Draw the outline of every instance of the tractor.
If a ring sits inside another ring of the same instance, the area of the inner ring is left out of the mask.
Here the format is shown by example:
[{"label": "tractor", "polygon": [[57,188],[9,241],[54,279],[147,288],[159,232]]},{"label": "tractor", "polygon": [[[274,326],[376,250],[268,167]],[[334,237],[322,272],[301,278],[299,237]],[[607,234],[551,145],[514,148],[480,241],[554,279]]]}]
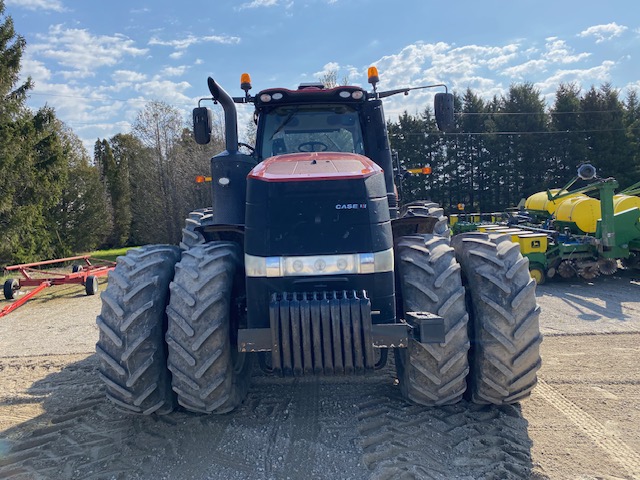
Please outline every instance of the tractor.
[{"label": "tractor", "polygon": [[[445,91],[435,94],[434,109],[438,128],[447,133],[454,125],[453,96],[443,84],[380,91],[377,68],[369,68],[370,92],[357,85],[326,88],[320,84],[302,84],[295,90],[274,87],[252,95],[249,75],[241,75],[242,96],[232,97],[210,77],[207,82],[212,97],[202,98],[193,112],[194,139],[199,145],[211,142],[213,112],[200,104],[209,99],[223,108],[226,150],[211,159],[212,206],[192,212],[187,218],[180,246],[148,245],[119,257],[103,294],[96,350],[108,399],[128,412],[165,415],[179,406],[191,412],[222,414],[239,407],[247,393],[255,364],[269,374],[288,376],[329,375],[366,375],[385,366],[392,349],[398,383],[404,399],[425,406],[451,405],[464,399],[482,404],[508,405],[526,398],[535,386],[540,362],[539,310],[527,260],[508,236],[473,232],[450,238],[447,219],[438,205],[428,200],[404,203],[399,198],[381,99],[423,88],[444,87]],[[255,145],[238,144],[236,105],[253,104],[257,131]]]}]

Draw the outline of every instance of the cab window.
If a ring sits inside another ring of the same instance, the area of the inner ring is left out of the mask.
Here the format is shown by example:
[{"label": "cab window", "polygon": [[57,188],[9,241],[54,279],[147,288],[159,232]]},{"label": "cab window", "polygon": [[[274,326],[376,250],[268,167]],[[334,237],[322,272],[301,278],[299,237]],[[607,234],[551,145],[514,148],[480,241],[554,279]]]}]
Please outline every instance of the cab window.
[{"label": "cab window", "polygon": [[289,153],[331,151],[364,154],[362,133],[357,111],[349,106],[315,105],[289,105],[275,108],[261,115],[260,119],[263,124],[261,131],[260,154],[262,158]]}]

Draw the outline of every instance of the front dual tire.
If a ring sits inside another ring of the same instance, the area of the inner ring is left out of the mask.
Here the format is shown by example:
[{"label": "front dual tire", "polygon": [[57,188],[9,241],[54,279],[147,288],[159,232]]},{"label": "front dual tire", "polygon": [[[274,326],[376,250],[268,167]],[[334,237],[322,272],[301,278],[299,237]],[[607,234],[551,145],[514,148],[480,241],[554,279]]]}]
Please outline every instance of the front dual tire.
[{"label": "front dual tire", "polygon": [[515,403],[529,396],[537,381],[537,371],[541,365],[539,348],[542,340],[539,330],[539,309],[535,295],[535,282],[529,274],[527,259],[521,256],[518,245],[511,242],[508,235],[491,235],[474,232],[453,237],[450,246],[449,239],[438,235],[414,235],[400,238],[396,245],[396,264],[398,280],[398,296],[404,312],[423,311],[439,315],[444,319],[445,342],[422,344],[410,337],[408,348],[396,350],[396,368],[402,394],[407,400],[421,405],[436,406],[456,403],[464,397],[476,403],[501,405]]},{"label": "front dual tire", "polygon": [[241,308],[233,308],[233,300],[239,296],[241,268],[241,257],[237,245],[226,242],[213,242],[186,250],[181,257],[179,247],[154,245],[132,250],[118,260],[116,268],[110,273],[108,286],[102,296],[103,306],[97,321],[100,333],[96,349],[99,360],[99,371],[106,388],[107,397],[118,407],[128,412],[148,415],[169,413],[179,404],[189,411],[208,413],[225,413],[238,406],[246,396],[252,364],[250,355],[238,353],[235,339]]}]

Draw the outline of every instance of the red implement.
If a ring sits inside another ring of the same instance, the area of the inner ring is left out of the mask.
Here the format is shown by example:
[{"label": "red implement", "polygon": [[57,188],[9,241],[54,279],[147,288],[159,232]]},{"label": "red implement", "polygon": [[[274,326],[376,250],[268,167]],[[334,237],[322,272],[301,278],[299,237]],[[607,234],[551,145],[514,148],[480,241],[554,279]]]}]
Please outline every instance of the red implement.
[{"label": "red implement", "polygon": [[[24,287],[36,287],[0,310],[0,317],[6,315],[22,305],[45,288],[57,285],[72,284],[84,284],[87,295],[94,295],[97,291],[97,277],[106,276],[115,266],[114,262],[97,259],[93,259],[87,255],[73,257],[16,265],[5,267],[5,271],[17,271],[22,275],[22,279],[11,279],[6,281],[4,285],[4,295],[7,300],[13,300],[17,291]],[[44,270],[36,268],[46,265],[54,265],[74,261],[83,261],[82,265],[74,263],[71,274]]]}]

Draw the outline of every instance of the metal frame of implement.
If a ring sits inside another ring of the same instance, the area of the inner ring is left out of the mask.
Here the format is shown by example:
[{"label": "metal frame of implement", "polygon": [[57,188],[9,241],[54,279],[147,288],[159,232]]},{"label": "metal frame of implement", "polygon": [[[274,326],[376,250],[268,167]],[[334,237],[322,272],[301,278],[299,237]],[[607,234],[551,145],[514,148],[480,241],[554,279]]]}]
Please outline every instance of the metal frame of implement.
[{"label": "metal frame of implement", "polygon": [[[44,289],[52,286],[73,284],[86,285],[88,276],[99,277],[106,276],[111,269],[115,268],[115,262],[92,258],[88,255],[77,256],[31,263],[16,265],[5,267],[5,271],[17,271],[24,277],[18,280],[18,289],[25,287],[36,287],[24,295],[4,307],[0,311],[0,317],[4,316],[21,306]],[[37,269],[36,267],[40,267],[46,265],[53,265],[72,261],[82,261],[85,263],[78,270],[68,274]]]}]

